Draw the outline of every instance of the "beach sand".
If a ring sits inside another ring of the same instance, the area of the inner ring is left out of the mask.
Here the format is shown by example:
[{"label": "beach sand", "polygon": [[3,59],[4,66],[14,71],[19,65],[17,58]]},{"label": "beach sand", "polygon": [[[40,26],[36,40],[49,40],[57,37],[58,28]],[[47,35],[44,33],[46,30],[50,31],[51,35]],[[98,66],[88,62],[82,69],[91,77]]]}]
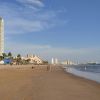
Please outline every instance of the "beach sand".
[{"label": "beach sand", "polygon": [[[66,73],[63,69],[58,66],[53,66],[52,65],[51,70],[47,70],[47,67],[45,66],[33,66],[33,70],[32,67],[32,65],[28,65],[25,67],[24,65],[23,68],[19,68],[22,67],[21,64],[20,66],[19,64],[18,68],[10,68],[0,69],[0,100],[100,100],[100,84],[93,81],[88,80],[83,78],[77,77],[73,75]],[[6,65],[6,67],[9,67],[9,65]],[[16,67],[16,65],[11,66],[14,67]]]}]

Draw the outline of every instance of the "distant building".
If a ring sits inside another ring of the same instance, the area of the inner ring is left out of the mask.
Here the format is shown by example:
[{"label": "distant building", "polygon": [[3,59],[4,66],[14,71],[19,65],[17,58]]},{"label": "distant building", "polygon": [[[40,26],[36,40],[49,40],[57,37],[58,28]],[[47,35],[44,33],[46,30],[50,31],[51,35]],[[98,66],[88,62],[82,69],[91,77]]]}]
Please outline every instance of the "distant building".
[{"label": "distant building", "polygon": [[0,55],[1,57],[3,52],[4,54],[4,22],[2,18],[0,16]]},{"label": "distant building", "polygon": [[58,59],[56,57],[55,62],[55,64],[58,64]]},{"label": "distant building", "polygon": [[52,58],[51,60],[51,64],[58,64],[59,63],[57,58]]},{"label": "distant building", "polygon": [[51,63],[54,64],[54,58],[52,58]]},{"label": "distant building", "polygon": [[39,57],[35,55],[30,55],[32,56],[27,55],[27,59],[30,59],[30,63],[41,64],[43,64],[43,60]]},{"label": "distant building", "polygon": [[63,62],[60,64],[67,65],[75,65],[75,63],[71,61],[68,60]]}]

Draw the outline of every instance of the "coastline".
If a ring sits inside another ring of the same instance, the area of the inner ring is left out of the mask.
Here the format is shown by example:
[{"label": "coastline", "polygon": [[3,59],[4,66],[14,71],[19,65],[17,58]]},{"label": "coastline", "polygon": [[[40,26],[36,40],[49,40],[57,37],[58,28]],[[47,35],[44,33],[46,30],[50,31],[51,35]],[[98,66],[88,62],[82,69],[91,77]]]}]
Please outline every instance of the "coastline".
[{"label": "coastline", "polygon": [[96,73],[85,71],[78,70],[77,68],[73,67],[64,67],[64,69],[65,71],[74,75],[80,77],[90,80],[94,81],[98,83],[100,83],[100,73]]},{"label": "coastline", "polygon": [[[0,69],[0,96],[2,100],[67,100],[65,99],[72,100],[99,100],[100,98],[100,84],[94,81],[93,81],[79,77],[76,76],[66,72],[61,68],[57,66],[51,66],[51,70],[49,71],[47,71],[47,66],[40,66],[37,68],[31,69],[32,65],[27,65],[27,69],[24,65],[25,68],[21,69]],[[20,66],[22,67],[22,65],[18,65],[20,68]],[[14,67],[15,67],[15,65],[11,66]],[[7,64],[6,66],[8,66]]]}]

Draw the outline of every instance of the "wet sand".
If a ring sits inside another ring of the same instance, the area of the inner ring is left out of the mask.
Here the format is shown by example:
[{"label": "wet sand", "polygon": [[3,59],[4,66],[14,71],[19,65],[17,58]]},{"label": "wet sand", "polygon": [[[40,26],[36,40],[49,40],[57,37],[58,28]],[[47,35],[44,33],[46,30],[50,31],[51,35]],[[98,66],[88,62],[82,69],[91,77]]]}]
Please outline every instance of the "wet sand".
[{"label": "wet sand", "polygon": [[[23,67],[19,65],[19,66],[15,67],[17,66],[13,65],[14,68],[4,68],[0,69],[0,100],[100,100],[100,84],[93,81],[87,80],[86,79],[74,76],[63,71],[64,70],[57,66],[53,66],[52,65],[51,70],[47,70],[47,66],[33,66],[33,68],[32,69],[32,65],[23,66]],[[6,67],[11,67],[8,65],[6,65]],[[1,68],[1,64],[0,66]]]}]

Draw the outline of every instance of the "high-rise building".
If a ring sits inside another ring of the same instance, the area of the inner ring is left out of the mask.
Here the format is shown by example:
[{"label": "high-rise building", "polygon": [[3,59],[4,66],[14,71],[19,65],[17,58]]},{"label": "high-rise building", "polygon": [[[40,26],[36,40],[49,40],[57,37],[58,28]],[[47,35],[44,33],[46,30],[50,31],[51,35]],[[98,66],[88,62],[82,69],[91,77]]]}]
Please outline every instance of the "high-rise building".
[{"label": "high-rise building", "polygon": [[0,55],[1,57],[3,52],[4,54],[4,22],[2,18],[0,16]]},{"label": "high-rise building", "polygon": [[54,58],[52,58],[51,63],[54,64]]},{"label": "high-rise building", "polygon": [[58,64],[58,59],[56,57],[55,62],[55,64]]}]

